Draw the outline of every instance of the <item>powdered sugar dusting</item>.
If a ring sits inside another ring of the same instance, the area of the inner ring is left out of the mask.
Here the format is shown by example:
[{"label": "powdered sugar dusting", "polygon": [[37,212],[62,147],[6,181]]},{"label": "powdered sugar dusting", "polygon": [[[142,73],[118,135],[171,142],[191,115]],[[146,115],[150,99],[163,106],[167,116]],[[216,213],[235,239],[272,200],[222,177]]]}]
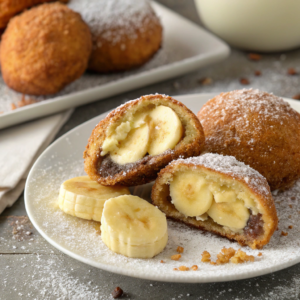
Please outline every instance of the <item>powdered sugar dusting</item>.
[{"label": "powdered sugar dusting", "polygon": [[[238,265],[229,264],[218,266],[213,266],[201,262],[201,253],[205,250],[209,251],[215,261],[216,255],[224,246],[239,250],[240,246],[227,240],[208,233],[204,234],[200,231],[172,221],[168,221],[168,230],[169,238],[167,246],[163,252],[152,259],[132,259],[111,252],[103,243],[98,231],[97,223],[79,219],[65,214],[59,210],[56,203],[60,185],[64,180],[83,174],[83,162],[79,158],[81,153],[67,160],[59,156],[52,157],[50,152],[46,164],[40,164],[35,169],[28,185],[28,199],[32,212],[32,216],[42,231],[51,239],[64,248],[91,261],[96,265],[109,271],[145,278],[150,278],[160,280],[168,279],[174,281],[200,282],[222,280],[233,278],[240,278],[261,274],[267,270],[272,271],[279,268],[282,264],[287,264],[292,261],[300,261],[300,233],[297,229],[300,225],[299,210],[300,212],[300,181],[291,189],[282,193],[275,193],[274,197],[280,221],[279,230],[275,232],[269,244],[262,250],[252,250],[248,247],[243,249],[247,254],[255,256],[255,262]],[[149,200],[151,191],[151,184],[133,188],[132,193]],[[177,272],[172,269],[184,265],[190,267],[195,264],[200,268],[196,271]],[[176,253],[177,246],[182,246],[185,250],[180,261],[174,261],[169,258]],[[281,235],[281,231],[288,231],[288,236]],[[257,256],[259,252],[263,253],[262,257]],[[293,225],[293,229],[288,229],[289,225]],[[247,173],[249,180],[251,174]],[[163,259],[165,263],[159,263]]]},{"label": "powdered sugar dusting", "polygon": [[[71,0],[68,6],[75,11],[81,14],[82,18],[89,26],[94,37],[97,35],[101,34],[104,39],[113,43],[120,42],[125,34],[127,36],[131,39],[137,39],[137,30],[143,30],[143,24],[147,23],[150,27],[153,20],[157,21],[157,17],[153,13],[151,6],[147,0],[101,0],[91,0],[87,1],[83,0]],[[95,46],[100,48],[101,44]]]},{"label": "powdered sugar dusting", "polygon": [[261,174],[249,166],[239,161],[233,156],[225,156],[218,154],[206,153],[200,156],[184,159],[180,159],[172,162],[169,164],[178,164],[182,163],[187,164],[192,164],[198,166],[203,166],[210,169],[232,176],[233,178],[240,179],[244,181],[253,189],[264,195],[268,195],[269,193],[265,186],[266,180]]},{"label": "powdered sugar dusting", "polygon": [[257,115],[256,122],[257,130],[262,130],[266,123],[266,120],[270,122],[286,121],[293,116],[297,115],[295,111],[291,108],[289,104],[281,98],[269,93],[257,90],[258,89],[243,89],[226,93],[222,93],[214,99],[214,105],[208,104],[203,107],[201,111],[201,123],[204,125],[212,119],[221,124],[226,119],[233,119],[236,127],[241,126],[245,131],[252,125],[249,121],[249,116]]}]

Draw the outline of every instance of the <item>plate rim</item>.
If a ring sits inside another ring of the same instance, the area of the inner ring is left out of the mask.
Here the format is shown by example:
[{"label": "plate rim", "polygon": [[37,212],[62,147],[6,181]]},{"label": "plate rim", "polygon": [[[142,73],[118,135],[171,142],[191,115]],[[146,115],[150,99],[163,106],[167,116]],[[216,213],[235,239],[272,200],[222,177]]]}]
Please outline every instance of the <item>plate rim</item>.
[{"label": "plate rim", "polygon": [[[35,162],[29,172],[26,181],[24,195],[25,209],[32,224],[45,240],[57,249],[67,255],[81,262],[94,267],[113,273],[141,279],[158,281],[163,282],[186,283],[202,283],[223,282],[247,279],[264,275],[285,269],[300,262],[300,255],[294,259],[290,259],[276,266],[273,265],[259,270],[255,269],[252,271],[247,271],[237,274],[202,277],[182,277],[177,272],[173,275],[164,275],[154,274],[150,276],[140,270],[133,272],[127,270],[113,265],[108,265],[98,262],[93,261],[92,259],[86,258],[67,249],[62,246],[49,237],[44,232],[36,222],[29,204],[28,187],[30,179],[35,168],[39,163],[39,162],[48,151],[63,140],[70,134],[77,131],[79,128],[87,126],[88,123],[97,122],[105,117],[111,110],[110,110],[88,120],[67,132],[47,147],[41,154]],[[199,96],[206,97],[209,99],[220,93],[196,93],[194,94],[171,96],[180,101],[183,98],[193,98]],[[300,105],[299,101],[282,97],[286,101]]]}]

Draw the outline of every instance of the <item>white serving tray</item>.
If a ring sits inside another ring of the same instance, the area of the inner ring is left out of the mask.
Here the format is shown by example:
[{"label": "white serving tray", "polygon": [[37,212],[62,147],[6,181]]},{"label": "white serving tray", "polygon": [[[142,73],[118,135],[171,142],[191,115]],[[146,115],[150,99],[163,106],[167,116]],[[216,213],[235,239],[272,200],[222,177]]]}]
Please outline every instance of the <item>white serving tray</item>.
[{"label": "white serving tray", "polygon": [[[105,245],[96,229],[99,228],[99,223],[89,221],[70,216],[64,213],[58,208],[57,199],[61,183],[69,178],[84,175],[82,154],[92,131],[95,126],[107,114],[103,114],[75,128],[61,137],[45,150],[31,169],[26,183],[25,194],[25,200],[26,210],[32,223],[41,235],[51,244],[64,253],[75,259],[95,267],[115,273],[140,278],[161,281],[195,283],[226,281],[244,279],[266,274],[286,268],[300,262],[300,220],[298,212],[300,208],[300,180],[293,188],[274,196],[275,203],[279,219],[279,230],[275,232],[269,244],[265,246],[263,250],[253,250],[248,247],[243,247],[244,252],[255,257],[255,261],[251,263],[237,264],[228,264],[216,266],[201,262],[201,253],[206,250],[210,252],[215,262],[217,253],[224,247],[238,249],[239,245],[228,240],[187,226],[168,220],[168,233],[169,237],[167,245],[163,252],[151,259],[133,259],[112,252]],[[175,97],[195,113],[215,94],[195,94]],[[150,201],[151,183],[133,188],[132,193]],[[172,270],[182,265],[187,266],[198,265],[199,269],[195,271],[182,272]],[[176,254],[177,245],[185,248],[180,261],[171,260],[171,255]],[[294,109],[300,112],[300,101],[286,99]],[[281,235],[281,231],[288,231],[288,236]],[[289,229],[288,225],[293,225],[293,229]],[[166,263],[159,263],[162,259]],[[262,256],[257,255],[262,251]]]},{"label": "white serving tray", "polygon": [[155,2],[152,2],[153,7],[161,19],[164,30],[164,37],[163,46],[159,53],[148,63],[144,66],[133,71],[115,74],[106,75],[92,74],[87,73],[73,83],[68,86],[58,94],[52,96],[38,103],[33,104],[13,110],[10,109],[11,103],[16,102],[21,99],[21,95],[13,91],[6,87],[1,77],[0,80],[0,111],[5,111],[0,116],[0,129],[40,117],[52,114],[73,107],[85,104],[102,99],[127,91],[184,74],[216,62],[226,58],[230,52],[229,48],[225,43],[202,28],[161,5]]}]

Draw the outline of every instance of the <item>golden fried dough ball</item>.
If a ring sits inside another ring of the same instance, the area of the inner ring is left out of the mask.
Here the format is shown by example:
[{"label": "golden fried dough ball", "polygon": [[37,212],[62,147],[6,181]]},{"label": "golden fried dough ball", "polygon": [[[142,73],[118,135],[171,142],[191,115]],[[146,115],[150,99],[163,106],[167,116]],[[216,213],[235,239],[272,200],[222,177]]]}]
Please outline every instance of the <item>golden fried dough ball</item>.
[{"label": "golden fried dough ball", "polygon": [[205,150],[209,152],[217,153],[225,155],[231,155],[260,172],[267,180],[270,186],[271,190],[289,188],[300,176],[300,114],[290,107],[290,105],[282,99],[278,97],[268,93],[250,89],[248,90],[244,89],[221,94],[207,102],[198,113],[198,117],[204,129],[206,140]]},{"label": "golden fried dough ball", "polygon": [[91,51],[92,46],[91,35],[88,27],[81,18],[79,14],[74,12],[65,5],[58,3],[44,4],[31,9],[12,19],[3,35],[1,43],[0,56],[1,69],[4,81],[11,88],[21,93],[36,95],[43,95],[56,93],[68,84],[81,76],[86,69]]},{"label": "golden fried dough ball", "polygon": [[[7,25],[10,19],[19,13],[26,9],[39,4],[47,2],[52,2],[56,0],[1,0],[0,3],[0,31],[4,29]],[[60,2],[68,3],[68,0],[60,0]]]},{"label": "golden fried dough ball", "polygon": [[148,1],[144,0],[112,0],[108,1],[102,0],[72,0],[69,4],[70,8],[80,13],[85,21],[89,26],[91,30],[93,38],[93,49],[89,65],[89,69],[97,72],[105,72],[122,71],[137,67],[145,63],[157,52],[161,45],[162,37],[162,27],[159,20]]}]

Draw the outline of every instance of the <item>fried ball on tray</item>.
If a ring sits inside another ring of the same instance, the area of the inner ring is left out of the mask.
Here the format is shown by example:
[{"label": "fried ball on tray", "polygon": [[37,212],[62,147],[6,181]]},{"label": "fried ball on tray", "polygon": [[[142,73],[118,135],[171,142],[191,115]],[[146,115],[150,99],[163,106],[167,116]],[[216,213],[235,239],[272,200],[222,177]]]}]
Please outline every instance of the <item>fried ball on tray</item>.
[{"label": "fried ball on tray", "polygon": [[89,69],[101,73],[106,72],[123,71],[138,67],[145,63],[158,51],[161,46],[162,38],[162,27],[158,18],[147,0],[111,0],[107,1],[103,0],[73,0],[67,5],[72,9],[80,13],[85,21],[89,26],[91,30],[93,38],[93,49],[89,65]]},{"label": "fried ball on tray", "polygon": [[44,4],[33,8],[12,19],[2,37],[0,53],[0,60],[2,75],[5,82],[9,87],[21,93],[35,95],[43,95],[56,93],[83,74],[86,69],[90,55],[92,47],[91,33],[88,27],[81,18],[79,14],[71,10],[66,6],[57,2],[57,3]]},{"label": "fried ball on tray", "polygon": [[226,155],[232,155],[238,160],[248,165],[263,175],[267,180],[272,190],[289,188],[300,176],[300,114],[291,107],[287,102],[280,98],[271,94],[257,90],[249,89],[244,89],[220,94],[206,103],[198,113],[198,117],[203,127],[206,139],[205,146],[205,151]]},{"label": "fried ball on tray", "polygon": [[[10,19],[19,13],[33,6],[47,2],[52,2],[56,0],[1,0],[0,3],[0,33],[1,35],[1,30],[4,30],[8,23]],[[60,0],[60,2],[68,3],[68,0]]]}]

